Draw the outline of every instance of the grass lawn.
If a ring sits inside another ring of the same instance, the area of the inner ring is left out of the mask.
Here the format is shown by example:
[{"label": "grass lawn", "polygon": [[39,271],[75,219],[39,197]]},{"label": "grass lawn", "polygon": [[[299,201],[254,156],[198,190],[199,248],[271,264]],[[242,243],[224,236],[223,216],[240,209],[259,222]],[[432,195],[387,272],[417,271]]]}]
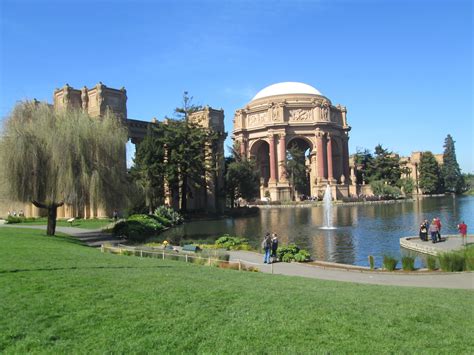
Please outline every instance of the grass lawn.
[{"label": "grass lawn", "polygon": [[[72,224],[72,225],[65,220],[57,220],[57,226],[61,226],[68,227],[72,226],[73,227],[88,229],[101,229],[112,223],[114,219],[76,219]],[[21,222],[21,224],[38,225],[47,225],[47,218],[38,218],[34,220],[25,220]]]},{"label": "grass lawn", "polygon": [[179,262],[107,254],[78,244],[68,237],[47,237],[40,231],[0,227],[0,353],[44,352],[49,353],[157,352],[162,353],[202,352],[223,353],[306,353],[310,352],[353,353],[470,353],[474,347],[473,291],[374,286],[218,269]]}]

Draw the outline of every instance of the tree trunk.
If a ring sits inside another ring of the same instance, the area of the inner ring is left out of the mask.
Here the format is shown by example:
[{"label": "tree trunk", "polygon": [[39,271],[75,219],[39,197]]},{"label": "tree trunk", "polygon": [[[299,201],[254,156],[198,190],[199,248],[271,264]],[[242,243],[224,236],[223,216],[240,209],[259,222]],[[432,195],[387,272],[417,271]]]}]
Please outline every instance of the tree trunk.
[{"label": "tree trunk", "polygon": [[56,223],[57,211],[57,207],[59,207],[55,204],[52,204],[52,205],[48,207],[48,212],[47,231],[47,235],[51,236],[55,235]]},{"label": "tree trunk", "polygon": [[63,205],[65,203],[63,202],[47,204],[41,203],[37,201],[32,201],[33,205],[34,205],[39,208],[46,209],[47,211],[48,216],[47,227],[47,232],[46,234],[51,236],[55,235],[56,224],[57,212],[57,208]]},{"label": "tree trunk", "polygon": [[186,212],[187,208],[187,176],[185,175],[183,175],[182,179],[181,198],[181,210],[184,212]]}]

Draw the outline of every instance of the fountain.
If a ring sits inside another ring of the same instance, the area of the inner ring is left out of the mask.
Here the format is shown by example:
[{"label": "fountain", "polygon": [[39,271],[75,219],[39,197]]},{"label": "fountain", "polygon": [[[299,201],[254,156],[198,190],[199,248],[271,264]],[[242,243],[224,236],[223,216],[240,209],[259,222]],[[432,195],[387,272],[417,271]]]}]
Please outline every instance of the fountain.
[{"label": "fountain", "polygon": [[323,201],[324,221],[324,225],[320,228],[323,229],[329,230],[333,229],[337,229],[332,225],[333,214],[332,209],[332,203],[331,188],[329,184],[328,184],[325,191]]}]

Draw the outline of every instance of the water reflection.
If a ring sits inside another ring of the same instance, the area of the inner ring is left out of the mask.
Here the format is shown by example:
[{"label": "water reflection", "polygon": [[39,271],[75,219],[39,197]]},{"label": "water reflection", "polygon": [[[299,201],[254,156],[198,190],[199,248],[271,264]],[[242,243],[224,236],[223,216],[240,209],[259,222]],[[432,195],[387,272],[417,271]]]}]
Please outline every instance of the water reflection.
[{"label": "water reflection", "polygon": [[[457,234],[456,226],[462,219],[470,226],[474,226],[474,196],[458,197],[450,197],[428,198],[421,200],[389,204],[338,206],[333,211],[333,225],[338,228],[334,230],[320,230],[324,220],[323,207],[302,208],[262,209],[259,216],[244,218],[193,222],[165,232],[164,237],[199,239],[216,238],[225,233],[247,237],[254,246],[259,246],[262,236],[267,232],[276,232],[282,244],[295,243],[299,246],[309,250],[314,259],[368,266],[367,255],[374,255],[377,267],[381,265],[384,254],[390,254],[400,258],[402,254],[399,244],[400,237],[418,234],[418,228],[421,221],[439,216],[443,225],[441,234]],[[422,264],[422,258],[417,258],[417,267]]]}]

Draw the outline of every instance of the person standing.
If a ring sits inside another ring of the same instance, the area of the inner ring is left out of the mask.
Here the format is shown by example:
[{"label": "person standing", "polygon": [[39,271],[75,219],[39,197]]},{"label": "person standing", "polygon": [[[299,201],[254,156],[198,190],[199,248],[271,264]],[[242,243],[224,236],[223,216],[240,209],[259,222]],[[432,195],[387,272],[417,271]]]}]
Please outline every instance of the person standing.
[{"label": "person standing", "polygon": [[270,233],[267,232],[263,240],[262,244],[262,248],[264,252],[264,263],[270,263],[270,256],[271,244],[271,240]]},{"label": "person standing", "polygon": [[118,213],[117,209],[114,209],[113,212],[113,217],[114,221],[117,221],[118,219]]},{"label": "person standing", "polygon": [[273,233],[271,241],[271,252],[272,262],[275,262],[277,259],[278,240],[276,233]]},{"label": "person standing", "polygon": [[461,234],[463,246],[467,246],[467,225],[466,225],[463,220],[457,227],[460,234]]},{"label": "person standing", "polygon": [[420,225],[419,236],[422,241],[426,241],[428,240],[427,233],[428,235],[428,230],[425,223],[423,223]]},{"label": "person standing", "polygon": [[438,234],[438,227],[436,222],[436,218],[435,217],[430,225],[429,230],[429,231],[432,241],[432,243],[436,243]]},{"label": "person standing", "polygon": [[441,233],[440,235],[441,227],[441,222],[438,216],[437,218],[436,216],[435,221],[438,231],[437,233],[437,237],[438,241],[441,241]]}]

